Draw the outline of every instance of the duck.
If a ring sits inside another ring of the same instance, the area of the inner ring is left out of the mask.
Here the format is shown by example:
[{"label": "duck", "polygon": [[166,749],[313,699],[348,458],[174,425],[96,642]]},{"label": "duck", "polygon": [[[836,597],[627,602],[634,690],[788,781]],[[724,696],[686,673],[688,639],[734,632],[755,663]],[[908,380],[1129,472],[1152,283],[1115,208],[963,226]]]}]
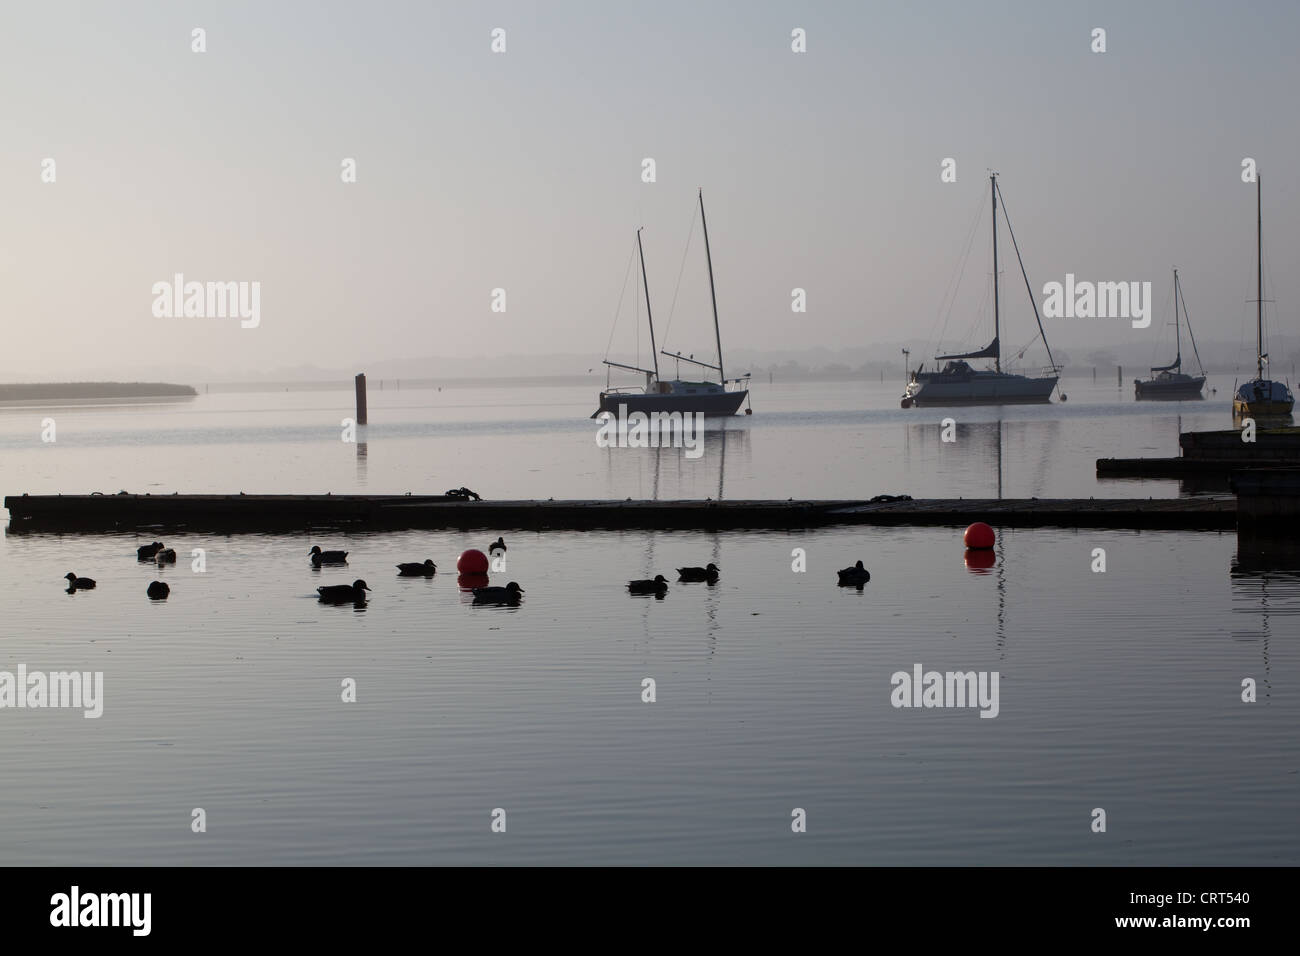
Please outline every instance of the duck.
[{"label": "duck", "polygon": [[370,590],[368,586],[364,580],[358,579],[350,585],[335,585],[323,586],[316,589],[321,602],[338,604],[345,603],[363,603],[367,600],[365,592]]},{"label": "duck", "polygon": [[713,583],[717,581],[721,570],[714,563],[710,563],[705,567],[690,567],[678,568],[679,581],[688,582],[704,582]]},{"label": "duck", "polygon": [[473,589],[473,604],[508,604],[515,605],[519,604],[524,591],[517,582],[510,582],[504,587],[482,587]]},{"label": "duck", "polygon": [[649,580],[634,580],[629,582],[627,586],[630,594],[665,594],[669,586],[666,578],[661,574]]},{"label": "duck", "polygon": [[432,577],[437,571],[436,565],[430,558],[421,563],[400,563],[396,566],[399,571],[399,576],[419,576]]},{"label": "duck", "polygon": [[862,561],[858,560],[854,566],[838,571],[838,586],[855,586],[860,588],[866,583],[870,581],[870,572],[865,569]]},{"label": "duck", "polygon": [[322,564],[331,564],[346,563],[348,552],[344,551],[322,551],[319,546],[313,546],[309,553],[313,564],[318,566]]},{"label": "duck", "polygon": [[170,590],[168,583],[158,581],[152,581],[147,588],[147,596],[153,600],[164,600],[169,596]]},{"label": "duck", "polygon": [[64,576],[69,582],[68,591],[94,589],[96,586],[96,580],[84,577],[78,577],[74,572],[70,572]]},{"label": "duck", "polygon": [[154,560],[158,552],[164,548],[164,543],[155,541],[148,545],[141,546],[137,548],[137,554],[138,560]]},{"label": "duck", "polygon": [[176,563],[177,559],[176,551],[171,548],[165,548],[158,551],[156,555],[156,560],[158,564]]},{"label": "duck", "polygon": [[506,552],[507,548],[502,537],[499,536],[498,539],[489,546],[489,553],[502,552]]}]

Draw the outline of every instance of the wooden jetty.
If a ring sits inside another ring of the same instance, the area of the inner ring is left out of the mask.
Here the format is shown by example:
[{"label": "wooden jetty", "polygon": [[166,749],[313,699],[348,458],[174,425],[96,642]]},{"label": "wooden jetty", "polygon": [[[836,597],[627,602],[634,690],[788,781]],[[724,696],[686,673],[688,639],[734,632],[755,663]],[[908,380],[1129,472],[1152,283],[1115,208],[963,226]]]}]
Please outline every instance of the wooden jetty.
[{"label": "wooden jetty", "polygon": [[223,532],[330,528],[369,529],[510,529],[533,530],[638,529],[713,530],[785,529],[843,525],[958,526],[983,520],[997,527],[1134,528],[1224,529],[1236,527],[1236,500],[1231,497],[1132,499],[940,499],[892,501],[845,500],[539,500],[467,501],[440,495],[121,495],[17,495],[3,499],[10,516],[9,534],[30,531],[112,531],[180,529]]},{"label": "wooden jetty", "polygon": [[1233,472],[1230,482],[1231,489],[1238,497],[1240,522],[1244,526],[1253,526],[1257,532],[1260,526],[1293,525],[1300,521],[1300,467],[1267,469],[1252,469]]},{"label": "wooden jetty", "polygon": [[1178,438],[1182,457],[1142,458],[1116,458],[1096,459],[1096,473],[1098,478],[1130,478],[1179,479],[1207,476],[1226,478],[1235,471],[1258,468],[1269,469],[1300,466],[1300,428],[1292,427],[1259,428],[1253,442],[1243,442],[1241,431],[1233,429],[1182,433]]},{"label": "wooden jetty", "polygon": [[1258,428],[1253,442],[1243,442],[1241,431],[1233,429],[1182,433],[1179,437],[1180,450],[1185,458],[1200,460],[1228,460],[1243,463],[1269,461],[1300,463],[1300,428],[1289,427]]},{"label": "wooden jetty", "polygon": [[1282,459],[1256,458],[1252,459],[1170,457],[1163,458],[1096,459],[1096,474],[1098,478],[1183,479],[1206,476],[1222,476],[1225,480],[1231,473],[1252,468],[1271,468],[1295,466],[1295,462]]}]

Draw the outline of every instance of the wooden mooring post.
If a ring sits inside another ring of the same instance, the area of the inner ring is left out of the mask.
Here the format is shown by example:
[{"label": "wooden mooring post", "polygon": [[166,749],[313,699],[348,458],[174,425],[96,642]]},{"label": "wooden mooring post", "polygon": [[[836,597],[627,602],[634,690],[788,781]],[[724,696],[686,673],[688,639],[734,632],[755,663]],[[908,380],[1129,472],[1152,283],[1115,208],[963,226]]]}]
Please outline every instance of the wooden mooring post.
[{"label": "wooden mooring post", "polygon": [[360,425],[367,425],[367,410],[366,377],[364,373],[360,373],[355,376],[356,402],[356,422]]}]

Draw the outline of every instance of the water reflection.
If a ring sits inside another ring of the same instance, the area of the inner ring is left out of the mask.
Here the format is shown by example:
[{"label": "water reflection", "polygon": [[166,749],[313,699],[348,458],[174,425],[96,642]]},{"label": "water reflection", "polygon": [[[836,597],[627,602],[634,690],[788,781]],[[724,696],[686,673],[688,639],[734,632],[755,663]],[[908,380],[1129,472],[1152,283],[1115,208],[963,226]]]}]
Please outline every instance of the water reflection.
[{"label": "water reflection", "polygon": [[743,476],[749,473],[751,461],[750,430],[746,427],[718,427],[705,430],[701,446],[702,454],[696,459],[687,458],[687,449],[682,447],[608,447],[603,449],[607,492],[610,496],[646,498],[652,500],[703,499],[723,500],[726,495],[726,477],[729,459]]},{"label": "water reflection", "polygon": [[356,482],[359,487],[365,487],[367,482],[368,464],[368,443],[364,441],[358,441],[356,444]]},{"label": "water reflection", "polygon": [[95,414],[108,414],[139,409],[157,408],[161,406],[183,406],[195,403],[197,395],[175,395],[173,396],[99,397],[80,400],[73,398],[29,399],[0,399],[0,414],[14,413],[16,417],[26,417],[34,413],[57,412],[69,412]]},{"label": "water reflection", "polygon": [[1226,471],[1218,474],[1208,474],[1179,479],[1178,491],[1180,497],[1194,497],[1199,496],[1225,494],[1230,492],[1230,473]]},{"label": "water reflection", "polygon": [[1260,699],[1271,697],[1271,666],[1270,643],[1275,628],[1287,636],[1294,636],[1300,628],[1297,620],[1285,624],[1285,619],[1300,618],[1300,546],[1294,540],[1259,536],[1249,531],[1238,534],[1238,548],[1230,569],[1233,614],[1257,618],[1258,624],[1245,629],[1233,629],[1233,641],[1258,645],[1262,674],[1257,683],[1257,692]]},{"label": "water reflection", "polygon": [[1231,573],[1234,578],[1264,575],[1300,575],[1300,542],[1291,536],[1262,534],[1246,525],[1238,528],[1237,549],[1232,562]]},{"label": "water reflection", "polygon": [[[903,444],[904,457],[909,461],[943,474],[952,468],[944,458],[956,454],[967,472],[979,476],[987,475],[987,486],[993,497],[1002,499],[1007,493],[1005,458],[1033,463],[1033,473],[1027,476],[1027,487],[1017,491],[1016,495],[1042,496],[1048,483],[1049,470],[1060,445],[1061,421],[1056,419],[1033,421],[1003,418],[1005,409],[980,409],[985,413],[992,411],[997,417],[986,420],[962,421],[957,417],[965,410],[958,408],[939,410],[942,417],[937,421],[909,423],[905,428]],[[950,432],[953,441],[944,441],[944,419],[953,419]],[[914,439],[920,453],[919,461],[912,451]]]},{"label": "water reflection", "polygon": [[[629,480],[648,474],[648,487],[641,493],[651,500],[698,499],[725,500],[728,460],[745,475],[750,469],[752,457],[749,428],[717,426],[707,429],[703,436],[703,455],[693,460],[686,457],[684,448],[667,447],[637,448],[610,447],[605,449],[606,478],[610,488],[626,488]],[[683,588],[702,591],[703,627],[707,645],[707,658],[711,661],[717,651],[717,634],[721,627],[719,614],[722,588],[718,582],[690,583],[678,582],[676,568],[662,567],[658,557],[659,531],[652,529],[646,533],[637,579],[651,579],[662,573],[670,581],[669,592]],[[719,567],[724,578],[726,573],[722,550],[723,532],[715,530],[707,534],[709,556],[693,555],[683,563],[694,566],[704,566],[711,563]],[[654,610],[649,598],[662,602],[668,595],[661,593],[634,596],[648,599],[641,623],[643,637],[648,641],[651,636],[650,616]]]}]

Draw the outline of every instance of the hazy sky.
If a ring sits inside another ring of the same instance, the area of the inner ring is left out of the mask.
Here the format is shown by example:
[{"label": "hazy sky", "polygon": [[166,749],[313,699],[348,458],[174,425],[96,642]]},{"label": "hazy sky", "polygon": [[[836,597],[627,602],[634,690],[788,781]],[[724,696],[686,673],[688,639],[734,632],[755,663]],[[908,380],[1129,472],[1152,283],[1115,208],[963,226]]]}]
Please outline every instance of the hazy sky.
[{"label": "hazy sky", "polygon": [[[0,378],[71,378],[89,371],[206,366],[218,372],[311,364],[349,368],[395,357],[574,352],[603,357],[637,225],[644,233],[656,317],[666,322],[698,186],[704,186],[725,345],[770,350],[906,341],[925,352],[987,186],[985,168],[996,167],[1034,286],[1065,278],[1152,281],[1158,308],[1177,264],[1199,335],[1237,342],[1253,313],[1254,191],[1239,176],[1242,157],[1256,158],[1264,180],[1266,258],[1281,331],[1300,332],[1296,93],[1300,86],[1300,6],[1292,2],[947,3],[557,2],[542,3],[5,2],[0,13],[0,306]],[[151,285],[180,271],[187,279],[261,282],[261,326],[251,330],[230,319],[153,317]],[[698,230],[667,345],[687,351],[712,350]],[[1164,336],[1159,318],[1147,331],[1103,319],[1050,320],[1051,344],[1078,354],[1096,345]],[[947,345],[971,328],[989,273],[987,223],[981,224],[964,283],[971,301],[953,316]],[[1008,346],[1032,338],[1032,317],[1010,249],[1004,262]],[[791,314],[791,288],[807,289],[808,313]],[[942,158],[957,159],[957,183],[940,183]],[[1092,28],[1107,29],[1107,53],[1090,52]],[[489,311],[494,287],[507,289],[507,312]],[[357,183],[340,181],[343,158],[357,159]],[[205,28],[207,52],[191,53],[192,28]],[[807,53],[791,52],[793,28],[807,30]],[[641,182],[642,158],[656,159],[657,182]],[[506,53],[490,52],[494,27],[506,29]],[[617,346],[634,344],[627,305]],[[57,182],[41,182],[43,159],[55,159]]]}]

